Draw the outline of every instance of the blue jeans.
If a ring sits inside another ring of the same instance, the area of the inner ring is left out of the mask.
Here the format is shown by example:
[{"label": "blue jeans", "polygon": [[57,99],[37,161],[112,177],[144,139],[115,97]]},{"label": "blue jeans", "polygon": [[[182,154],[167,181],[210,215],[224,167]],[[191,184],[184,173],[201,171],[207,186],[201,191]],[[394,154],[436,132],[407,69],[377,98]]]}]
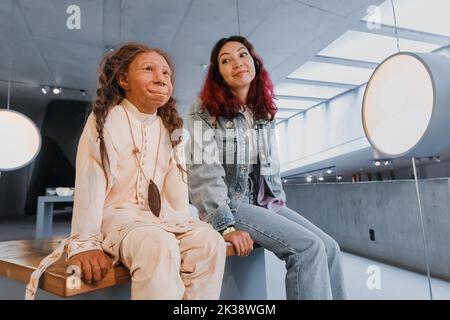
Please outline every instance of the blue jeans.
[{"label": "blue jeans", "polygon": [[284,206],[276,213],[255,205],[243,202],[235,213],[236,229],[248,232],[252,238],[254,242],[272,252],[279,258],[285,261],[287,271],[285,279],[287,299],[346,299],[346,295],[342,270],[340,262],[340,250],[337,242],[298,213]]}]

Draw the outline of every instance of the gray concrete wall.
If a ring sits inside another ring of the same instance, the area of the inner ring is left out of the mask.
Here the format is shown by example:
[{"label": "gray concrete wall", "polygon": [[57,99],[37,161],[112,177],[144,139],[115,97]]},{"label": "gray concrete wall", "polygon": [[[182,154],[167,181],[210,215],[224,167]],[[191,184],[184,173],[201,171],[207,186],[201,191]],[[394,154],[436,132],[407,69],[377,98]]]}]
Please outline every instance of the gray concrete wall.
[{"label": "gray concrete wall", "polygon": [[[286,185],[287,205],[297,211],[336,239],[343,250],[415,271],[424,273],[426,269],[424,245],[421,234],[419,210],[414,181],[410,180],[394,181],[351,183],[312,184]],[[425,231],[429,254],[431,272],[435,277],[450,280],[450,178],[420,180],[419,185],[423,210]],[[375,241],[371,241],[369,235],[369,229],[374,229]]]}]

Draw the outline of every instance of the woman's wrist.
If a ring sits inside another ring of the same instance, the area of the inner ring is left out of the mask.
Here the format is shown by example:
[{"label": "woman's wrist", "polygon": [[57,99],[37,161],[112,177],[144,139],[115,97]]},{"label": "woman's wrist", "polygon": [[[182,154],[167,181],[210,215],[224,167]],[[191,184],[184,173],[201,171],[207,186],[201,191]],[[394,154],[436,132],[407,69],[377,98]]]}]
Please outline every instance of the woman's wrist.
[{"label": "woman's wrist", "polygon": [[235,226],[230,226],[224,229],[219,231],[220,232],[222,236],[224,236],[229,233],[236,231],[237,230],[233,227]]}]

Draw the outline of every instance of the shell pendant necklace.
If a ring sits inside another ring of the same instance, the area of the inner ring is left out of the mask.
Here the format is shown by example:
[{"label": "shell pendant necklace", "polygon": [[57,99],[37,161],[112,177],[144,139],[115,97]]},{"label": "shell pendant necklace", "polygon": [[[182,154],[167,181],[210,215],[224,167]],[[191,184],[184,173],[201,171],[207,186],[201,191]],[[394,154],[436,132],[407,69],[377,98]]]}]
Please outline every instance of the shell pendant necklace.
[{"label": "shell pendant necklace", "polygon": [[161,209],[161,199],[159,189],[154,181],[159,154],[160,144],[162,132],[162,126],[160,122],[159,124],[160,130],[158,142],[157,151],[153,173],[153,178],[148,179],[144,172],[143,168],[141,167],[140,160],[138,157],[140,151],[135,142],[132,128],[131,124],[130,119],[126,110],[123,105],[121,105],[126,115],[128,122],[133,143],[134,148],[133,149],[133,153],[139,168],[142,174],[148,183],[148,201],[149,207],[153,214],[157,217],[159,217]]}]

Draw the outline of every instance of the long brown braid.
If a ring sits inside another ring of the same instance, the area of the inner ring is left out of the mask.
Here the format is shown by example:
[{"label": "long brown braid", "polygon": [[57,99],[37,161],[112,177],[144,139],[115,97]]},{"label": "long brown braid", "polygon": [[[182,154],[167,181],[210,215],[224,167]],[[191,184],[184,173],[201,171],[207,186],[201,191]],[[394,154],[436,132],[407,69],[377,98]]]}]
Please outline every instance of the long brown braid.
[{"label": "long brown braid", "polygon": [[[130,42],[122,45],[117,49],[106,54],[101,61],[99,69],[99,79],[98,88],[96,91],[96,96],[91,106],[91,110],[94,114],[96,121],[96,127],[98,134],[98,140],[100,140],[100,150],[101,162],[107,184],[109,184],[107,169],[109,170],[109,159],[104,140],[104,134],[103,130],[106,119],[111,108],[120,103],[125,96],[125,91],[119,84],[119,77],[127,72],[131,63],[139,54],[149,52],[155,52],[162,56],[167,62],[172,72],[171,79],[172,85],[174,85],[174,72],[173,65],[168,55],[159,49],[155,48],[139,43]],[[157,113],[161,118],[164,125],[168,130],[171,138],[174,131],[183,127],[183,121],[176,108],[176,100],[171,96],[169,101],[163,106],[158,109]],[[175,147],[182,139],[172,141],[172,147]],[[179,164],[176,166],[183,172],[185,172],[184,168]]]}]

